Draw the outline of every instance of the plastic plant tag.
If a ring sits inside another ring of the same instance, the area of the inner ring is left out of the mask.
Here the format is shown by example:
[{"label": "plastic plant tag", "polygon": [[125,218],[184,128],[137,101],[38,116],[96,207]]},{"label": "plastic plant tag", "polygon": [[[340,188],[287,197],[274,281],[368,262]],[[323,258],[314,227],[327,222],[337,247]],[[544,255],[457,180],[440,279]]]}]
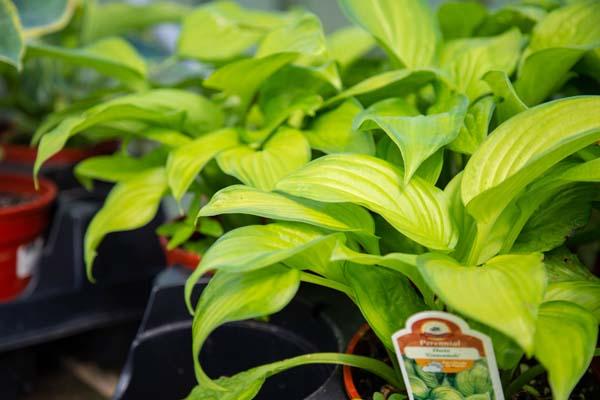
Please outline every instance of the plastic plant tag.
[{"label": "plastic plant tag", "polygon": [[504,400],[503,393],[491,340],[488,336],[471,329],[464,320],[449,313],[433,311],[417,313],[408,319],[405,328],[396,333],[392,337],[410,400],[439,399],[459,399],[477,395],[476,399]]}]

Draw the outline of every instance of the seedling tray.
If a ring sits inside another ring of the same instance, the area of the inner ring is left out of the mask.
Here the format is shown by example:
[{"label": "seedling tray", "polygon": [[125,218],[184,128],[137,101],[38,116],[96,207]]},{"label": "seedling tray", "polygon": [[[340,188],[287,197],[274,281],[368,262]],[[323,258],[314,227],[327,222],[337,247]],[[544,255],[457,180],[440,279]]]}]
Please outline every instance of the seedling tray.
[{"label": "seedling tray", "polygon": [[86,279],[83,258],[83,243],[86,227],[103,203],[107,190],[103,187],[91,193],[80,188],[61,192],[56,202],[53,219],[47,235],[38,266],[26,291],[18,298],[10,302],[0,303],[0,352],[17,349],[44,342],[120,321],[141,317],[151,288],[152,278],[164,267],[164,258],[154,231],[163,219],[162,212],[147,226],[137,230],[109,235],[99,249],[94,269],[97,282],[93,284]]}]

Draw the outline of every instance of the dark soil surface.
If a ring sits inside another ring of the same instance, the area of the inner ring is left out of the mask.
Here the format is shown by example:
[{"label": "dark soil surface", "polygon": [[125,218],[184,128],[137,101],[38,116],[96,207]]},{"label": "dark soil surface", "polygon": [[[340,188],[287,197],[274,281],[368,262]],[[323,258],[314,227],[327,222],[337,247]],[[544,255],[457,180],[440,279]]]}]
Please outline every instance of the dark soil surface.
[{"label": "dark soil surface", "polygon": [[0,191],[0,208],[14,206],[22,204],[27,203],[33,200],[35,196],[32,194],[14,193],[4,192]]}]

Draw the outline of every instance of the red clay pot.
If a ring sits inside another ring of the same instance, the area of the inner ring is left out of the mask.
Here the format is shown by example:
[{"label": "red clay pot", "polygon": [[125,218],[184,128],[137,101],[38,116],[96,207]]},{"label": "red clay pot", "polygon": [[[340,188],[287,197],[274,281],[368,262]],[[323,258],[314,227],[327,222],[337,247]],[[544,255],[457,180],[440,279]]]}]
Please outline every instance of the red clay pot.
[{"label": "red clay pot", "polygon": [[[352,367],[348,366],[343,366],[343,377],[346,394],[348,395],[349,399],[362,399],[362,397],[359,393],[354,381],[354,379],[352,371]],[[350,341],[347,347],[346,352],[348,354],[355,354],[356,348],[358,344],[362,341],[364,337],[371,329],[368,324],[365,324],[359,328]]]},{"label": "red clay pot", "polygon": [[179,265],[184,267],[192,271],[196,269],[201,259],[200,255],[184,249],[182,248],[177,248],[170,250],[167,248],[168,240],[165,236],[160,236],[159,239],[161,247],[164,251],[168,266],[173,267],[171,266]]},{"label": "red clay pot", "polygon": [[0,174],[0,192],[32,195],[33,199],[14,205],[0,208],[0,301],[6,301],[14,298],[21,294],[29,282],[36,262],[41,250],[41,236],[49,223],[49,209],[57,194],[57,188],[51,181],[40,179],[40,189],[36,191],[31,177],[17,174]]},{"label": "red clay pot", "polygon": [[[118,141],[108,141],[106,142],[101,142],[93,146],[80,148],[64,148],[48,160],[45,164],[47,166],[71,166],[83,160],[94,156],[112,154],[118,149]],[[19,145],[4,143],[0,145],[1,161],[7,163],[23,165],[34,165],[37,154],[37,148],[24,145]]]}]

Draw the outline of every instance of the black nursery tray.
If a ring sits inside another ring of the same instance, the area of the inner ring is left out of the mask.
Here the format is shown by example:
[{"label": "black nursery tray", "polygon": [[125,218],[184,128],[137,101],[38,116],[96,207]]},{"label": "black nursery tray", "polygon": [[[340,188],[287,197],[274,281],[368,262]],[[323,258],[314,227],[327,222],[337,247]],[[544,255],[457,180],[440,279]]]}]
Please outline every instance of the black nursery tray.
[{"label": "black nursery tray", "polygon": [[10,302],[0,303],[0,352],[17,349],[71,335],[83,331],[125,320],[141,318],[152,284],[152,279],[164,266],[164,258],[154,231],[163,218],[161,214],[146,227],[133,231],[109,235],[100,247],[94,267],[94,271],[97,281],[94,285],[86,279],[83,258],[83,241],[86,228],[93,216],[102,205],[107,192],[105,188],[90,193],[82,189],[75,189],[59,192],[53,217],[39,264],[26,291],[18,298]]},{"label": "black nursery tray", "polygon": [[[304,285],[297,296],[283,311],[272,316],[267,323],[250,320],[226,324],[211,334],[204,346],[200,359],[207,373],[213,377],[233,374],[258,365],[312,352],[342,352],[349,336],[363,321],[349,301],[317,288]],[[192,321],[184,303],[183,286],[189,272],[174,268],[160,274],[152,292],[148,306],[116,391],[114,400],[144,400],[150,398],[154,400],[168,400],[184,398],[196,384],[193,366],[191,327]],[[345,399],[340,367],[316,365],[296,368],[268,379],[255,400],[287,399],[292,400],[328,400]],[[196,287],[197,295],[205,288],[207,282],[203,282]]]}]

